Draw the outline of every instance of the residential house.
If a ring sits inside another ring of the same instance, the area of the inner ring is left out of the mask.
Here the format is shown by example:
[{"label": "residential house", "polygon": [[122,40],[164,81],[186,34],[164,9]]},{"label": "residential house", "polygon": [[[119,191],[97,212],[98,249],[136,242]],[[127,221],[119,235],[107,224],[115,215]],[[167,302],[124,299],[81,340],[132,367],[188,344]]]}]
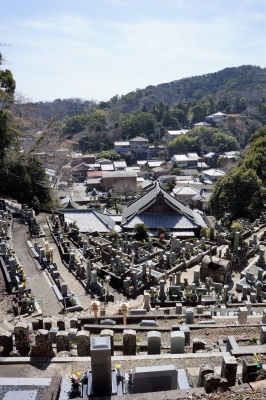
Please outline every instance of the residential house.
[{"label": "residential house", "polygon": [[114,151],[120,154],[125,155],[130,155],[131,153],[130,145],[129,141],[115,141],[114,144]]},{"label": "residential house", "polygon": [[88,165],[86,163],[82,162],[83,163],[78,164],[72,168],[71,173],[73,178],[75,182],[83,182],[86,178],[87,180],[87,172],[89,171],[93,171],[93,168],[92,168]]},{"label": "residential house", "polygon": [[210,153],[204,154],[201,158],[201,160],[207,162],[205,163],[211,167],[215,167],[217,165],[217,161],[219,157],[219,155],[218,154],[213,152],[208,152]]},{"label": "residential house", "polygon": [[149,149],[149,143],[148,139],[144,138],[139,136],[129,140],[131,152],[136,158],[141,157],[139,158],[147,157],[147,156]]},{"label": "residential house", "polygon": [[240,154],[239,151],[228,151],[230,152],[225,152],[221,155],[224,157],[230,159],[230,158],[234,158],[238,159],[240,158]]},{"label": "residential house", "polygon": [[211,183],[215,183],[220,177],[225,176],[226,173],[223,171],[219,169],[212,169],[205,170],[202,178],[203,182]]},{"label": "residential house", "polygon": [[159,145],[158,146],[151,145],[148,150],[149,152],[149,156],[153,158],[153,157],[156,158],[159,156],[159,153],[165,150],[165,146]]},{"label": "residential house", "polygon": [[181,130],[177,130],[165,131],[164,134],[163,140],[166,140],[164,141],[169,142],[173,140],[177,137],[181,135],[187,134],[188,130],[184,129]]},{"label": "residential house", "polygon": [[127,163],[124,161],[115,161],[113,162],[114,170],[117,171],[123,171],[123,170],[125,171],[127,167]]},{"label": "residential house", "polygon": [[104,190],[107,191],[111,189],[117,182],[121,182],[130,183],[136,187],[136,185],[137,171],[132,170],[134,171],[103,171],[102,174],[102,182]]},{"label": "residential house", "polygon": [[198,153],[188,153],[187,155],[183,154],[179,155],[180,154],[174,155],[171,159],[171,163],[176,162],[178,163],[181,168],[197,168],[197,163],[200,157],[196,154]]},{"label": "residential house", "polygon": [[190,186],[191,185],[185,185],[183,186],[174,188],[172,193],[173,197],[185,204],[193,204],[193,197],[200,194],[200,189],[195,188]]},{"label": "residential house", "polygon": [[71,167],[73,167],[77,165],[82,163],[89,164],[95,164],[95,155],[93,154],[87,155],[83,155],[80,153],[76,153],[78,154],[72,155],[71,160]]},{"label": "residential house", "polygon": [[159,167],[165,162],[163,161],[149,161],[148,159],[147,164],[148,168],[153,169],[151,168]]},{"label": "residential house", "polygon": [[113,163],[109,163],[111,164],[102,164],[101,166],[101,170],[104,171],[114,171],[114,167]]},{"label": "residential house", "polygon": [[217,112],[217,113],[210,115],[206,117],[206,122],[211,124],[213,123],[222,122],[226,121],[227,117],[225,116],[227,115],[221,112]]},{"label": "residential house", "polygon": [[152,173],[153,179],[157,179],[161,176],[164,175],[168,175],[169,171],[167,169],[160,166],[161,167],[156,167],[151,169]]},{"label": "residential house", "polygon": [[211,128],[212,126],[213,125],[208,123],[204,121],[202,122],[200,122],[192,125],[196,128],[199,127]]}]

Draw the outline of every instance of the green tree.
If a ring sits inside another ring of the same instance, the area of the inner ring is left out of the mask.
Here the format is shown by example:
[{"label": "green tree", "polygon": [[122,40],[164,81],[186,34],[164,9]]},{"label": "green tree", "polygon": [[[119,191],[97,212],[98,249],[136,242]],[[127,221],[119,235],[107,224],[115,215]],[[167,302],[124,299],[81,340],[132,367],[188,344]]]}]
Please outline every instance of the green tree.
[{"label": "green tree", "polygon": [[133,231],[135,234],[135,236],[136,240],[143,241],[147,241],[149,234],[149,228],[146,224],[142,223],[139,223],[134,226]]},{"label": "green tree", "polygon": [[[20,137],[19,126],[16,122],[16,118],[12,112],[7,108],[14,102],[15,82],[11,73],[9,70],[0,70],[0,102],[1,106],[0,115],[0,160],[1,182],[1,191],[2,195],[6,195],[16,199],[21,203],[27,203],[38,211],[41,206],[47,206],[53,202],[53,195],[48,178],[43,167],[36,154],[32,151],[20,153]],[[3,58],[0,53],[0,65]]]},{"label": "green tree", "polygon": [[223,177],[219,179],[215,186],[213,193],[210,199],[210,208],[213,215],[219,220],[227,214],[230,214],[232,220],[242,217],[255,218],[263,208],[264,198],[264,191],[262,187],[262,182],[258,177],[255,171],[251,169],[246,170],[244,167],[236,167]]},{"label": "green tree", "polygon": [[175,187],[175,178],[171,179],[164,187],[164,190],[169,193],[171,193]]},{"label": "green tree", "polygon": [[123,134],[127,136],[132,137],[139,135],[143,133],[147,136],[149,136],[154,133],[155,123],[156,122],[154,117],[152,113],[146,112],[139,112],[134,115],[133,116],[122,121],[121,126],[122,124]]},{"label": "green tree", "polygon": [[201,143],[199,137],[191,137],[191,136],[187,134],[185,135],[180,135],[168,144],[169,152],[171,155],[176,154],[183,154],[189,152],[200,152],[201,148]]},{"label": "green tree", "polygon": [[188,121],[191,123],[189,124],[194,124],[205,120],[206,115],[206,111],[205,108],[199,105],[193,106],[195,107],[190,108],[188,115]]},{"label": "green tree", "polygon": [[162,234],[164,234],[166,239],[168,237],[170,236],[170,230],[162,226],[161,226],[157,228],[157,233],[160,238],[161,233]]},{"label": "green tree", "polygon": [[97,159],[104,158],[109,159],[113,161],[119,160],[121,159],[121,155],[118,153],[112,150],[108,150],[110,151],[103,151],[96,153],[96,157]]},{"label": "green tree", "polygon": [[179,163],[178,165],[178,161],[177,163],[176,161],[172,163],[172,166],[170,171],[170,175],[176,175],[181,173],[182,169],[181,170]]}]

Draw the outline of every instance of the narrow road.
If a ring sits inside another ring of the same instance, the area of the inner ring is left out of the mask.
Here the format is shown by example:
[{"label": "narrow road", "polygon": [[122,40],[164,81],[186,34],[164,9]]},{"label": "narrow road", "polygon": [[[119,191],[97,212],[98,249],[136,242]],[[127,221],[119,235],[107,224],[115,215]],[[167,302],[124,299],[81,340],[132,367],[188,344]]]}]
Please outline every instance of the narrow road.
[{"label": "narrow road", "polygon": [[27,227],[20,218],[14,218],[12,236],[13,248],[18,259],[24,270],[27,277],[27,282],[31,288],[32,292],[35,296],[37,301],[41,301],[43,308],[44,316],[50,316],[58,314],[62,309],[60,304],[56,297],[49,281],[44,272],[40,271],[37,267],[33,258],[30,253],[26,242],[27,240]]},{"label": "narrow road", "polygon": [[[54,249],[54,261],[57,265],[57,268],[60,274],[63,279],[67,284],[69,288],[79,299],[85,311],[89,309],[91,305],[91,301],[92,301],[91,297],[85,290],[81,284],[68,270],[62,262],[57,246],[54,241],[47,223],[44,215],[41,215],[37,217],[38,222],[40,223],[45,234],[45,240],[49,241],[49,246],[52,246]],[[37,240],[40,241],[40,239]]]}]

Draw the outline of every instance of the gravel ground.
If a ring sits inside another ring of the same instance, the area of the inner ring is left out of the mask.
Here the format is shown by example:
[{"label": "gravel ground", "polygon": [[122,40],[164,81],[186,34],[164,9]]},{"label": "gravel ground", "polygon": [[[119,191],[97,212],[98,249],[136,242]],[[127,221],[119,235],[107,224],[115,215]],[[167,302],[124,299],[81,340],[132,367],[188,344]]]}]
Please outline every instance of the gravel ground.
[{"label": "gravel ground", "polygon": [[46,387],[48,386],[34,386],[36,385],[28,386],[30,385],[24,386],[20,386],[6,385],[8,386],[3,385],[1,386],[0,387],[0,399],[3,399],[6,393],[14,391],[37,391],[37,394],[35,398],[33,399],[37,400],[41,400],[43,390],[48,388]]},{"label": "gravel ground", "polygon": [[206,394],[202,396],[193,395],[193,398],[188,396],[186,400],[206,399],[213,399],[220,400],[218,399],[235,400],[265,400],[266,398],[266,389],[261,389],[254,392],[234,393],[230,392],[220,393],[219,392],[210,394]]},{"label": "gravel ground", "polygon": [[5,296],[5,297],[0,303],[0,321],[6,320],[7,321],[11,320],[13,317],[12,300],[12,296]]},{"label": "gravel ground", "polygon": [[[191,344],[194,338],[199,338],[204,339],[206,344],[216,344],[218,338],[226,341],[228,336],[234,336],[238,340],[245,341],[247,342],[253,338],[259,339],[261,326],[255,327],[249,327],[248,324],[245,328],[236,326],[232,328],[226,328],[228,327],[220,328],[206,328],[194,330],[190,330]],[[166,344],[170,347],[170,332],[161,332],[161,342]],[[143,342],[147,341],[147,332],[137,332],[137,342]],[[115,342],[122,341],[123,336],[122,333],[115,333],[114,338]]]}]

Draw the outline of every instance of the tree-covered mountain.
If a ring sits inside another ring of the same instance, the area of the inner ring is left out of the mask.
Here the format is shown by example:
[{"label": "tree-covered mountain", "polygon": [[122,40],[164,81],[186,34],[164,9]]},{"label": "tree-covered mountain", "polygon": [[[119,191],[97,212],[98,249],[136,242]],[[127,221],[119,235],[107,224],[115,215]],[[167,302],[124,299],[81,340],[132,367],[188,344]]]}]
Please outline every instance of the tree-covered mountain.
[{"label": "tree-covered mountain", "polygon": [[[234,68],[227,68],[217,72],[183,79],[157,85],[158,86],[148,86],[144,89],[138,89],[123,96],[115,96],[108,102],[103,103],[104,106],[110,106],[123,111],[134,111],[144,106],[149,110],[161,101],[166,105],[172,106],[176,105],[180,102],[185,103],[196,101],[204,101],[208,100],[212,97],[215,101],[218,109],[225,111],[227,107],[231,107],[232,111],[237,112],[241,111],[241,104],[231,100],[244,96],[250,102],[262,99],[266,91],[266,69],[254,66],[248,65]],[[215,110],[210,109],[210,113]],[[209,107],[213,107],[211,103]]]},{"label": "tree-covered mountain", "polygon": [[[219,148],[242,149],[247,145],[249,137],[266,122],[266,69],[249,65],[235,68],[227,68],[218,72],[187,78],[136,90],[121,96],[115,95],[108,101],[97,102],[78,99],[56,100],[52,102],[28,103],[20,106],[16,109],[17,114],[25,115],[25,110],[30,110],[31,115],[38,120],[39,131],[43,129],[52,118],[56,118],[57,122],[56,131],[61,143],[66,146],[74,143],[74,147],[86,152],[95,152],[101,149],[107,150],[112,149],[114,140],[124,140],[141,135],[148,138],[151,144],[159,144],[165,130],[175,130],[187,127],[192,127],[196,123],[205,120],[206,116],[221,111],[227,113],[227,123],[216,127],[215,136],[210,145],[198,144],[206,150],[219,150]],[[222,142],[227,142],[228,146],[224,146]]]}]

